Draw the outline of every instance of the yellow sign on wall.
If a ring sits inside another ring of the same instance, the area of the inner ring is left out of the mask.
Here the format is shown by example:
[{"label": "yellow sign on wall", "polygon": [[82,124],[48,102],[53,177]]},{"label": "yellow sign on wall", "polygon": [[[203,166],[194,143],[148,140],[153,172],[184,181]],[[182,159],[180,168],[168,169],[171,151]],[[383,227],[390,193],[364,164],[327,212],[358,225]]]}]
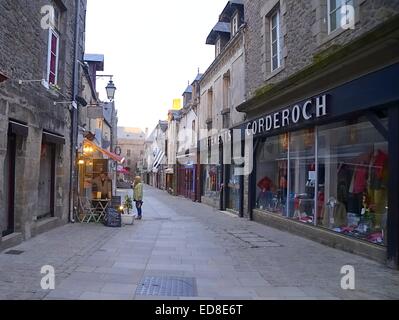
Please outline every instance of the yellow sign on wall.
[{"label": "yellow sign on wall", "polygon": [[181,99],[174,99],[173,102],[173,106],[172,110],[178,110],[182,109],[181,103]]}]

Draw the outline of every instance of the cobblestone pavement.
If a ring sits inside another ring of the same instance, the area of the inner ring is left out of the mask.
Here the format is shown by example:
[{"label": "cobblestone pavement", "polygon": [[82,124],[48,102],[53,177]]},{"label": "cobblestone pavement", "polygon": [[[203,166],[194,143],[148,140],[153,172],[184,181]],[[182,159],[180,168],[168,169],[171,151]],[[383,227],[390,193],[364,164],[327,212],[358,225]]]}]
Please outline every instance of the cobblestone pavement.
[{"label": "cobblestone pavement", "polygon": [[[399,273],[367,259],[327,247],[305,239],[217,211],[205,205],[170,196],[164,192],[147,187],[145,191],[144,219],[121,229],[106,228],[102,225],[88,224],[67,225],[39,236],[13,249],[25,251],[19,256],[0,254],[0,299],[114,299],[118,300],[141,299],[241,299],[399,299]],[[195,278],[198,297],[144,296],[136,294],[137,287],[141,288],[143,278],[148,276],[159,277],[180,277]],[[56,290],[45,291],[40,288],[40,270],[43,265],[53,265],[56,271]],[[353,265],[356,271],[356,291],[341,290],[341,268],[345,265]]]}]

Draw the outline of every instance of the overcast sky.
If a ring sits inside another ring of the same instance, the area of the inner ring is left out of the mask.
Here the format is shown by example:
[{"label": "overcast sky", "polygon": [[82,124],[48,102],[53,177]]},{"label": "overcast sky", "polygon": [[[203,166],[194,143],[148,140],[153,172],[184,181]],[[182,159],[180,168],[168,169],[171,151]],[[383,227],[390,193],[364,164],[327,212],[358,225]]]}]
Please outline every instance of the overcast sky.
[{"label": "overcast sky", "polygon": [[[188,83],[194,80],[199,67],[202,74],[214,60],[214,47],[205,44],[206,38],[218,19],[219,15],[227,3],[227,0],[156,0],[152,1],[100,0],[88,0],[86,38],[86,53],[97,53],[105,55],[105,74],[113,74],[115,84],[118,88],[115,99],[119,118],[119,126],[139,127],[144,129],[148,127],[150,131],[154,128],[159,120],[166,120],[168,110],[172,108],[173,99],[180,98]],[[105,99],[105,87],[108,79],[102,79],[97,86],[101,98]]]}]

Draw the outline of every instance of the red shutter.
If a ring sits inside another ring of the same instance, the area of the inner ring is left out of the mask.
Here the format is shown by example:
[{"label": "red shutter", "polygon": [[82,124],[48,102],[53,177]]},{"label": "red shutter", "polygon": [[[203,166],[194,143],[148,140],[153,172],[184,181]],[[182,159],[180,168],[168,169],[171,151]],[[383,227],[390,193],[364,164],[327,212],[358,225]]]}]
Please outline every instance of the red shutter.
[{"label": "red shutter", "polygon": [[58,42],[59,40],[56,34],[52,31],[51,33],[50,54],[49,76],[49,83],[54,84],[56,84],[57,77],[58,57]]}]

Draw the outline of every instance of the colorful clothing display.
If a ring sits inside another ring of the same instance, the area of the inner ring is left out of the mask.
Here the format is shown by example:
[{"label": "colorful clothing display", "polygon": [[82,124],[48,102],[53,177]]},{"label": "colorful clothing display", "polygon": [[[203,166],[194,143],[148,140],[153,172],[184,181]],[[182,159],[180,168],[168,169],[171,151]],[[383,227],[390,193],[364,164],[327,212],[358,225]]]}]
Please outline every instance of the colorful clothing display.
[{"label": "colorful clothing display", "polygon": [[353,188],[353,194],[357,194],[361,193],[365,191],[367,186],[368,170],[366,166],[357,166],[354,173]]},{"label": "colorful clothing display", "polygon": [[262,190],[271,191],[272,186],[273,184],[270,178],[266,177],[263,178],[263,179],[258,182],[257,186]]}]

